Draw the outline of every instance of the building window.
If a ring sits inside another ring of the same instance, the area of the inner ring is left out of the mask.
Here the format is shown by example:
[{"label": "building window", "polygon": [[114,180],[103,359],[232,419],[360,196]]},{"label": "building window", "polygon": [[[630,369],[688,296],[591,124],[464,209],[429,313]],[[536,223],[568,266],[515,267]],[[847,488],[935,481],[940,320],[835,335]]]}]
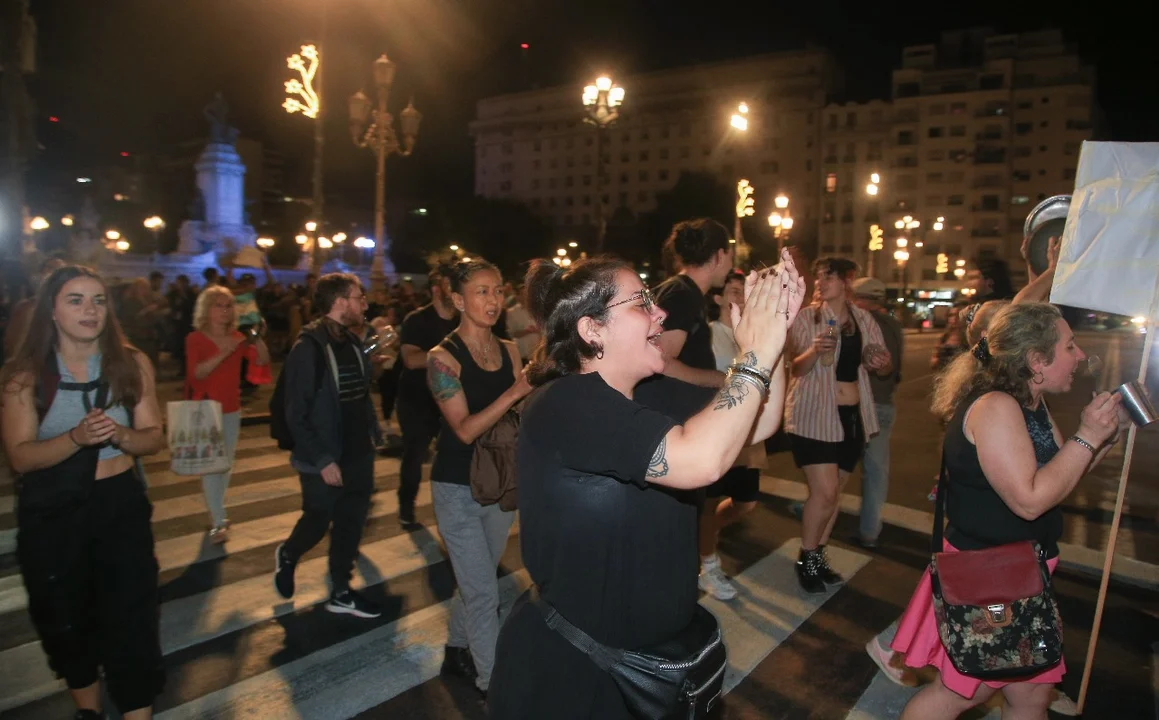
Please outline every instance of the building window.
[{"label": "building window", "polygon": [[669,177],[669,171],[665,169],[658,172],[658,179],[661,181],[668,181]]},{"label": "building window", "polygon": [[500,165],[500,171],[505,174],[510,173],[513,168],[513,164],[509,162],[505,162]]},{"label": "building window", "polygon": [[1039,124],[1041,128],[1047,128],[1049,125],[1049,121],[1043,121]]},{"label": "building window", "polygon": [[574,217],[570,214],[566,214],[563,221],[565,226],[570,226],[572,223],[572,217]]},{"label": "building window", "polygon": [[958,163],[964,162],[968,157],[967,151],[963,149],[956,149],[950,151],[948,156],[951,161]]},{"label": "building window", "polygon": [[565,179],[564,186],[569,188],[574,186],[574,180],[573,176],[568,175]]},{"label": "building window", "polygon": [[914,135],[912,131],[902,131],[897,134],[897,144],[902,146],[915,144]]},{"label": "building window", "polygon": [[998,195],[982,195],[981,209],[985,211],[996,211],[1000,210],[1000,203]]},{"label": "building window", "polygon": [[1003,89],[1005,77],[1000,73],[990,73],[982,76],[979,81],[979,88],[983,90],[990,90]]},{"label": "building window", "polygon": [[929,105],[927,109],[929,115],[933,116],[936,115],[944,115],[946,111],[946,106],[942,103],[935,103]]},{"label": "building window", "polygon": [[626,151],[621,153],[620,162],[625,163],[630,162],[630,154]]},{"label": "building window", "polygon": [[1017,109],[1021,110],[1025,110],[1032,109],[1033,105],[1032,101],[1021,101],[1017,103]]},{"label": "building window", "polygon": [[680,149],[680,159],[688,159],[690,156],[690,148],[687,146],[682,146]]},{"label": "building window", "polygon": [[946,151],[939,149],[934,150],[930,150],[927,154],[927,159],[930,161],[940,161],[944,160],[946,156]]},{"label": "building window", "polygon": [[638,174],[638,178],[640,182],[645,182],[649,180],[649,174],[647,170],[641,170]]},{"label": "building window", "polygon": [[964,195],[950,195],[947,199],[947,206],[959,206],[964,204]]},{"label": "building window", "polygon": [[850,128],[856,127],[857,123],[857,117],[856,112],[848,112],[846,116],[846,126]]},{"label": "building window", "polygon": [[1033,128],[1033,123],[1022,122],[1024,123],[1017,123],[1015,127],[1015,131],[1016,135],[1026,135],[1031,133]]},{"label": "building window", "polygon": [[591,184],[592,177],[589,175],[584,175],[582,179],[582,182],[583,186],[590,186]]},{"label": "building window", "polygon": [[569,137],[565,141],[565,149],[573,149],[574,143],[574,138]]},{"label": "building window", "polygon": [[507,155],[512,155],[513,151],[512,143],[508,142],[502,143],[501,150],[502,154]]},{"label": "building window", "polygon": [[950,126],[950,137],[964,137],[966,134],[966,127],[962,125]]},{"label": "building window", "polygon": [[534,160],[532,164],[533,170],[537,171],[541,169],[541,161],[537,159],[535,160]]},{"label": "building window", "polygon": [[669,126],[666,125],[661,128],[660,135],[661,139],[669,139],[670,133]]},{"label": "building window", "polygon": [[667,148],[663,148],[659,150],[659,160],[669,160],[669,152]]},{"label": "building window", "polygon": [[964,172],[960,171],[954,171],[949,173],[947,177],[947,181],[951,183],[960,183],[964,181]]},{"label": "building window", "polygon": [[811,126],[814,122],[814,112],[808,112],[806,116],[806,124]]},{"label": "building window", "polygon": [[836,129],[838,126],[838,117],[836,113],[830,113],[828,116],[828,129]]},{"label": "building window", "polygon": [[628,172],[622,172],[620,175],[620,181],[622,184],[626,184],[630,181]]},{"label": "building window", "polygon": [[1011,197],[1011,205],[1024,205],[1029,203],[1029,196],[1023,195],[1015,195]]},{"label": "building window", "polygon": [[591,202],[591,196],[589,195],[584,195],[582,198],[582,205],[586,206],[590,206]]},{"label": "building window", "polygon": [[627,206],[628,202],[628,192],[619,192],[619,205],[625,207]]},{"label": "building window", "polygon": [[1072,142],[1064,143],[1064,155],[1072,156],[1078,153],[1080,147],[1079,143]]},{"label": "building window", "polygon": [[646,141],[649,140],[649,134],[648,130],[645,129],[640,132],[640,137],[638,138],[642,141]]},{"label": "building window", "polygon": [[555,189],[557,185],[557,179],[555,178],[549,178],[548,181],[548,188],[551,189]]},{"label": "building window", "polygon": [[942,205],[943,201],[943,197],[939,195],[928,195],[925,199],[925,203],[927,207],[938,207]]},{"label": "building window", "polygon": [[649,198],[649,193],[646,191],[639,191],[637,197],[638,201],[644,203],[648,202]]},{"label": "building window", "polygon": [[774,174],[779,172],[779,164],[775,161],[766,161],[761,164],[760,171],[763,174]]},{"label": "building window", "polygon": [[813,170],[813,165],[811,159],[810,160],[806,160],[806,171],[808,172],[812,172]]},{"label": "building window", "polygon": [[574,206],[574,197],[570,196],[565,197],[565,206],[570,207]]},{"label": "building window", "polygon": [[826,177],[826,182],[825,187],[827,193],[836,193],[838,182],[837,173],[828,173]]},{"label": "building window", "polygon": [[689,137],[690,135],[691,127],[689,123],[682,123],[679,128],[679,137]]},{"label": "building window", "polygon": [[1027,146],[1016,146],[1012,152],[1012,156],[1016,158],[1021,158],[1030,157],[1032,153],[1032,148]]},{"label": "building window", "polygon": [[567,168],[573,168],[575,163],[574,162],[574,157],[569,155],[566,159],[566,163],[565,163]]},{"label": "building window", "polygon": [[533,150],[536,152],[540,152],[542,148],[541,147],[541,141],[539,140],[535,140],[533,144]]},{"label": "building window", "polygon": [[540,180],[537,178],[532,180],[531,186],[533,190],[539,189],[540,187]]},{"label": "building window", "polygon": [[1031,180],[1031,174],[1029,170],[1015,170],[1012,174],[1012,178],[1014,181],[1027,182]]},{"label": "building window", "polygon": [[549,197],[547,201],[547,207],[552,208],[556,207],[556,203],[557,201],[555,197]]},{"label": "building window", "polygon": [[512,185],[510,181],[503,181],[500,185],[500,192],[510,192]]},{"label": "building window", "polygon": [[940,183],[944,181],[943,173],[939,172],[930,172],[932,173],[927,173],[926,180],[929,183]]},{"label": "building window", "polygon": [[950,114],[963,114],[967,112],[967,104],[964,102],[955,102],[950,104],[949,109]]}]

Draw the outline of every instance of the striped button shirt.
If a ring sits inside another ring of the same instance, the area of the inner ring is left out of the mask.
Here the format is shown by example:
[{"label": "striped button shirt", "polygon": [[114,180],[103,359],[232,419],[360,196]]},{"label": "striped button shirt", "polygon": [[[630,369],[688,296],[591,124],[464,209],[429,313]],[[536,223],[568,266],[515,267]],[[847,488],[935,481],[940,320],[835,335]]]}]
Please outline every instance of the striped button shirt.
[{"label": "striped button shirt", "polygon": [[[800,377],[791,377],[786,406],[785,432],[825,442],[840,442],[845,438],[837,410],[835,363],[826,367],[818,360],[808,374]],[[791,329],[788,349],[794,358],[807,351],[829,320],[836,317],[827,305],[811,306],[801,311]],[[859,365],[857,382],[860,410],[866,440],[879,431],[868,371],[864,365]],[[874,344],[884,347],[884,341],[880,328],[869,313],[849,304],[848,309],[861,334],[863,347]],[[840,355],[841,347],[840,342],[835,355]]]}]

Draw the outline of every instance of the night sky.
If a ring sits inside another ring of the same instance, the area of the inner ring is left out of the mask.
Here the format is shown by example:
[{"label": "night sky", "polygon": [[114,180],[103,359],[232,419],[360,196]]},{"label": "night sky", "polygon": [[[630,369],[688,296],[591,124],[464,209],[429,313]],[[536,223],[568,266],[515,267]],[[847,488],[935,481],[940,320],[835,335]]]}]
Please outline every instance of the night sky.
[{"label": "night sky", "polygon": [[371,62],[384,51],[400,66],[391,108],[397,112],[411,93],[425,117],[415,157],[390,163],[390,192],[405,192],[420,202],[434,195],[472,192],[472,145],[466,131],[477,99],[491,94],[586,79],[605,69],[616,75],[800,47],[810,43],[830,48],[846,66],[847,100],[887,97],[890,69],[899,63],[901,46],[936,41],[939,30],[987,24],[1005,33],[1059,26],[1096,70],[1108,139],[1159,140],[1159,53],[1151,25],[1091,8],[1063,13],[1062,4],[1015,2],[930,3],[766,2],[704,3],[673,0],[159,0],[31,0],[39,28],[40,72],[31,85],[41,119],[56,115],[61,121],[51,130],[72,137],[80,154],[111,158],[123,150],[139,153],[163,152],[174,143],[205,135],[201,108],[221,89],[232,107],[232,124],[287,156],[287,192],[309,195],[311,122],[281,110],[286,55],[319,38],[324,2],[328,2],[325,92],[330,114],[327,126],[327,194],[344,193],[353,203],[371,205],[372,162],[367,152],[352,147],[347,128],[346,97],[363,86],[369,91]]}]

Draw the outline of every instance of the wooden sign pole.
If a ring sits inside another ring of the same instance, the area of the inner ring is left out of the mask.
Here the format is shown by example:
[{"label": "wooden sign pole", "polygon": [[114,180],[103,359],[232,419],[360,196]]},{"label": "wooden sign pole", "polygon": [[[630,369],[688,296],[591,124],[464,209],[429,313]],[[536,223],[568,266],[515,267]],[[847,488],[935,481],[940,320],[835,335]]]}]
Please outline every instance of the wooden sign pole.
[{"label": "wooden sign pole", "polygon": [[[1093,667],[1093,662],[1102,620],[1124,503],[1127,484],[1133,456],[1138,427],[1133,424],[1128,433],[1124,458],[1119,481],[1117,497],[1110,530],[1094,617],[1077,702],[1077,713],[1082,715]],[[1156,332],[1156,317],[1159,310],[1159,285],[1157,285],[1146,325],[1147,334],[1138,376],[1139,384],[1145,383]]]}]

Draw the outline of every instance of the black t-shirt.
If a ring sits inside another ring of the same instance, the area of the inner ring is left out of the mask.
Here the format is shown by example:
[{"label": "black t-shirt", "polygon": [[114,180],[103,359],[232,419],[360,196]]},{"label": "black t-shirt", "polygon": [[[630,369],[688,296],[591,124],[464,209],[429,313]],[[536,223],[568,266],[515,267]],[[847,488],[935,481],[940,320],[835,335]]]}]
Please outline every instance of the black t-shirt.
[{"label": "black t-shirt", "polygon": [[342,452],[344,456],[361,456],[373,448],[367,408],[368,383],[364,367],[365,360],[360,357],[362,351],[352,342],[331,343],[338,369],[338,383],[343,435],[343,445]]},{"label": "black t-shirt", "polygon": [[[403,321],[400,332],[400,344],[415,346],[425,352],[436,346],[458,326],[458,318],[443,319],[431,303],[408,314]],[[399,377],[399,398],[413,399],[417,398],[430,399],[430,394],[427,388],[425,368],[410,369],[404,366]]]},{"label": "black t-shirt", "polygon": [[563,615],[597,640],[615,647],[635,648],[659,642],[685,628],[697,602],[697,506],[684,494],[649,483],[645,475],[656,446],[671,428],[711,400],[712,391],[669,378],[656,378],[644,394],[649,399],[663,399],[665,408],[680,415],[676,418],[625,397],[595,373],[561,377],[533,394],[522,415],[518,454],[520,482],[521,546],[525,565],[546,600]]},{"label": "black t-shirt", "polygon": [[688,335],[677,359],[692,368],[712,370],[716,369],[715,357],[712,348],[711,330],[706,317],[706,298],[693,280],[686,275],[681,274],[667,280],[653,290],[657,303],[667,314],[663,330],[682,330]]}]

